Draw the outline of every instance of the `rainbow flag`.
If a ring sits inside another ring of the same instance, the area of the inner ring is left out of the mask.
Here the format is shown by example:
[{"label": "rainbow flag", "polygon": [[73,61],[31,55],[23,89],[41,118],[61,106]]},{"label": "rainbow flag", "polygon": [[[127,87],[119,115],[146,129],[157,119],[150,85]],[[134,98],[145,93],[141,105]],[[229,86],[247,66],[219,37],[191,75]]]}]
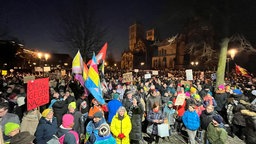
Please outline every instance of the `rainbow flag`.
[{"label": "rainbow flag", "polygon": [[237,74],[241,74],[241,75],[246,77],[251,78],[251,76],[247,70],[243,68],[238,65],[236,65],[236,72]]},{"label": "rainbow flag", "polygon": [[84,84],[85,86],[89,91],[95,98],[99,103],[104,104],[105,104],[105,100],[103,98],[101,87],[99,74],[97,66],[97,61],[94,53],[93,56],[90,66],[90,67],[88,71],[88,77]]}]

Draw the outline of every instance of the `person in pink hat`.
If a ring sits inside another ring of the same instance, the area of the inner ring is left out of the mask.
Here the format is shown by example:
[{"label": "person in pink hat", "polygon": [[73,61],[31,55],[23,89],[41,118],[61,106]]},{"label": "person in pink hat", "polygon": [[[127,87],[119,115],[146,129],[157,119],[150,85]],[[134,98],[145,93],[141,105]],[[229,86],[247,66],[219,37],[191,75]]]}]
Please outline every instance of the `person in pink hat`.
[{"label": "person in pink hat", "polygon": [[78,133],[72,130],[72,129],[74,125],[74,118],[72,114],[65,114],[64,116],[63,114],[62,121],[62,125],[61,123],[60,127],[57,132],[56,135],[58,138],[60,143],[63,144],[61,143],[70,144],[79,144],[79,137]]}]

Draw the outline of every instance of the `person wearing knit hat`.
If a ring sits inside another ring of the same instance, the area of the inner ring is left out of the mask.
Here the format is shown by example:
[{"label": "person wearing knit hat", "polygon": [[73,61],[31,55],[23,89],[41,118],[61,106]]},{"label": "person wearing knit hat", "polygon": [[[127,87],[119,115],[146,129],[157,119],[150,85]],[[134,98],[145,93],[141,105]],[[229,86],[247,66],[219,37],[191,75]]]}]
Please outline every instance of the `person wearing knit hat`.
[{"label": "person wearing knit hat", "polygon": [[23,132],[21,132],[17,134],[13,137],[11,139],[10,144],[28,144],[32,143],[35,138],[35,136],[31,135],[29,132],[25,131]]},{"label": "person wearing knit hat", "polygon": [[85,129],[84,128],[84,122],[86,121],[81,121],[82,114],[81,111],[76,110],[76,102],[71,102],[68,106],[68,113],[73,115],[74,119],[73,131],[74,129],[77,133],[78,132],[79,135],[83,134]]},{"label": "person wearing knit hat", "polygon": [[223,118],[219,115],[214,115],[213,118],[213,123],[215,126],[220,124],[223,123]]},{"label": "person wearing knit hat", "polygon": [[74,116],[71,114],[65,114],[64,116],[63,114],[62,121],[62,126],[65,128],[72,128],[74,124]]},{"label": "person wearing knit hat", "polygon": [[44,144],[51,139],[53,135],[57,132],[58,128],[57,122],[57,118],[53,116],[53,110],[49,108],[47,109],[45,109],[42,113],[42,117],[40,119],[36,129],[35,133],[37,144]]},{"label": "person wearing knit hat", "polygon": [[50,108],[45,109],[42,113],[42,117],[46,117],[45,118],[49,115],[47,114],[50,114],[52,113],[53,115],[53,110]]},{"label": "person wearing knit hat", "polygon": [[[104,143],[103,141],[104,139],[105,143],[114,143],[115,140],[111,135],[103,136],[99,134],[107,130],[104,125],[107,125],[109,127],[105,120],[105,119],[102,112],[97,112],[93,115],[93,119],[87,124],[86,129],[86,134],[85,141],[87,141],[87,143]],[[103,125],[103,127],[105,127],[105,128],[101,129]],[[110,141],[112,142],[109,142]]]},{"label": "person wearing knit hat", "polygon": [[71,102],[70,104],[69,102],[68,109],[70,113],[74,113],[76,109],[76,102]]},{"label": "person wearing knit hat", "polygon": [[12,137],[18,133],[19,133],[20,127],[20,125],[16,123],[10,122],[9,122],[5,124],[4,133],[6,136],[11,136]]},{"label": "person wearing knit hat", "polygon": [[225,126],[222,124],[223,120],[222,117],[219,115],[214,115],[213,118],[212,122],[208,125],[206,132],[206,137],[207,143],[216,144],[226,144],[227,142],[228,136],[227,132],[223,127]]},{"label": "person wearing knit hat", "polygon": [[79,144],[79,134],[74,130],[72,130],[74,125],[74,116],[71,114],[64,114],[62,118],[62,123],[60,127],[56,133],[55,134],[56,137],[58,137],[60,143],[71,144]]}]

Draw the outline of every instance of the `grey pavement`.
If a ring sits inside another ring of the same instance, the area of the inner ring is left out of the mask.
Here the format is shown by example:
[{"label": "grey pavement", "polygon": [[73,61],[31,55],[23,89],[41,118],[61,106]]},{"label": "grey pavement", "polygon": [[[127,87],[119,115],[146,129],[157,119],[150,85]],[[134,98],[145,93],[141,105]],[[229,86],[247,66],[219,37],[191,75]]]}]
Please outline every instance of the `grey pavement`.
[{"label": "grey pavement", "polygon": [[[160,139],[159,144],[186,144],[186,143],[183,137],[180,135],[176,133],[177,134],[171,134],[173,135],[169,137],[169,139],[167,138],[162,139],[164,138],[162,138]],[[236,136],[233,138],[229,136],[228,139],[228,143],[226,144],[245,144],[245,142],[241,140],[237,137]],[[143,144],[147,144],[149,142],[145,141],[148,139],[148,135],[144,133],[143,134],[144,140],[139,143]]]}]

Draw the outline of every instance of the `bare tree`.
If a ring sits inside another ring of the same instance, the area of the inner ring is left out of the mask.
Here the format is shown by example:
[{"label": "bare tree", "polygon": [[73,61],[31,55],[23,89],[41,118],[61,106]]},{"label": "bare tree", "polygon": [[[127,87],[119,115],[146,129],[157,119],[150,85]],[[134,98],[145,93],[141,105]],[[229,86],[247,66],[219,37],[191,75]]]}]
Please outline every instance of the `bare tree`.
[{"label": "bare tree", "polygon": [[85,0],[75,0],[77,1],[72,1],[72,3],[68,9],[68,11],[61,11],[60,18],[60,23],[58,26],[56,34],[56,41],[61,42],[67,46],[74,51],[76,51],[79,49],[83,57],[84,61],[88,60],[91,58],[93,51],[97,53],[103,44],[104,43],[102,40],[105,35],[106,29],[101,27],[100,26],[96,20],[95,16],[93,12],[89,7],[89,3]]},{"label": "bare tree", "polygon": [[231,36],[229,43],[229,47],[232,48],[237,48],[238,52],[242,52],[251,53],[251,52],[255,53],[256,51],[256,50],[251,44],[244,36],[240,34],[236,34],[236,35]]}]

